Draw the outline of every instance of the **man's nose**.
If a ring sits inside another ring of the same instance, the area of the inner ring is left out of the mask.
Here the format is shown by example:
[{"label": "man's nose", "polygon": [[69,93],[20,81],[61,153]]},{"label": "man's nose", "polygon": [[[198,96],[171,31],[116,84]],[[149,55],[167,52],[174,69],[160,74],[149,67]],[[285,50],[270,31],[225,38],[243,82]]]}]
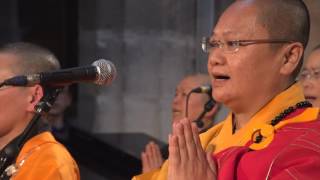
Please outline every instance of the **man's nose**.
[{"label": "man's nose", "polygon": [[173,104],[179,104],[181,101],[182,97],[183,96],[178,94],[174,97],[173,102]]},{"label": "man's nose", "polygon": [[209,53],[208,58],[208,66],[222,65],[225,64],[226,60],[225,54],[223,53],[222,49],[218,48],[214,50]]},{"label": "man's nose", "polygon": [[301,82],[304,89],[308,89],[313,87],[313,82],[312,84],[311,79],[306,79]]}]

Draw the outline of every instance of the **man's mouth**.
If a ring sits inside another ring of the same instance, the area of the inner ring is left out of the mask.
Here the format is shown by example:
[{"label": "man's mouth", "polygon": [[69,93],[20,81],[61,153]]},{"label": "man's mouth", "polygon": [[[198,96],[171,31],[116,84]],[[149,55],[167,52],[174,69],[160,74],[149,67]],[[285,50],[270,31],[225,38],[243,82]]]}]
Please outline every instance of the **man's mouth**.
[{"label": "man's mouth", "polygon": [[212,77],[214,77],[214,79],[219,80],[228,80],[231,78],[229,76],[225,75],[217,75]]},{"label": "man's mouth", "polygon": [[174,109],[173,108],[172,113],[176,115],[177,114],[181,114],[181,111],[176,109]]},{"label": "man's mouth", "polygon": [[313,101],[317,99],[317,97],[313,96],[305,96],[305,99],[309,101]]}]

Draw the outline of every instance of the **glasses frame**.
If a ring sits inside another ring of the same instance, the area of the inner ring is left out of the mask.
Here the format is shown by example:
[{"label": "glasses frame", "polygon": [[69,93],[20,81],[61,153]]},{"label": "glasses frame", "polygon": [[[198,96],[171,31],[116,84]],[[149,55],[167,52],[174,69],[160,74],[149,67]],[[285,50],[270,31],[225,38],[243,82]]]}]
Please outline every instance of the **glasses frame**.
[{"label": "glasses frame", "polygon": [[[219,48],[223,50],[226,52],[233,53],[238,52],[240,47],[252,45],[257,44],[268,44],[266,43],[276,44],[291,43],[296,42],[296,41],[281,39],[264,39],[246,40],[239,40],[221,41],[211,41],[210,43],[210,38],[206,37],[203,37],[202,40],[201,45],[203,52],[208,53],[210,53],[210,49],[215,48]],[[231,45],[236,46],[235,49],[231,50],[225,49],[226,45],[230,47]],[[219,46],[214,47],[213,43],[215,43]]]},{"label": "glasses frame", "polygon": [[303,82],[309,80],[319,80],[320,78],[320,68],[318,68],[316,69],[307,70],[307,69],[302,70],[300,74],[298,79]]},{"label": "glasses frame", "polygon": [[0,84],[0,91],[7,89],[11,87],[15,87],[10,85],[5,85],[5,83],[3,82],[1,83]]}]

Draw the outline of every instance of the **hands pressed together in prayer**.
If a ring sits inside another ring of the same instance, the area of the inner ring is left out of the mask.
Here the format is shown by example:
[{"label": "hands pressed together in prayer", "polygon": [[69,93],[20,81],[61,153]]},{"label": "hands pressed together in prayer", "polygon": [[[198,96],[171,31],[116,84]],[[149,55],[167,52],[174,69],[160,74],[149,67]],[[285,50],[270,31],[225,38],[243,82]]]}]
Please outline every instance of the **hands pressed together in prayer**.
[{"label": "hands pressed together in prayer", "polygon": [[216,166],[214,161],[212,158],[212,152],[207,153],[204,151],[201,145],[198,130],[195,124],[190,122],[186,117],[185,119],[173,124],[172,132],[169,136],[169,159],[168,180],[192,180],[199,179],[204,180],[208,179],[213,180],[217,179],[216,174]]},{"label": "hands pressed together in prayer", "polygon": [[153,170],[156,169],[160,168],[163,163],[163,159],[161,154],[159,146],[155,143],[153,142],[149,142],[146,147],[144,152],[141,153],[142,165],[142,172],[145,173]]}]

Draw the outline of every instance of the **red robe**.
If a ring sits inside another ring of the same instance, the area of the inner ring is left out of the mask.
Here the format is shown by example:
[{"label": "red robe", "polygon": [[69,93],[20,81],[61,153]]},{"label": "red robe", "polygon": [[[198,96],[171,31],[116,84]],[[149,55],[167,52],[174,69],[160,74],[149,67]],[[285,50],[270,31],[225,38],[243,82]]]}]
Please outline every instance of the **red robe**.
[{"label": "red robe", "polygon": [[[289,115],[283,120],[273,127],[269,125],[270,121],[290,106],[294,106],[299,102],[304,101],[304,95],[300,85],[296,83],[276,96],[253,116],[250,119],[247,124],[235,133],[232,133],[233,126],[232,113],[222,122],[200,135],[200,139],[203,149],[208,152],[214,152],[214,157],[217,163],[218,169],[218,179],[226,180],[245,179],[291,179],[320,179],[320,136],[320,123],[318,120],[319,108],[299,109]],[[160,169],[134,177],[133,180],[163,180],[167,179],[168,161],[166,161]],[[252,136],[259,128],[265,137],[260,144],[252,143]]]},{"label": "red robe", "polygon": [[[253,150],[249,147],[254,143],[250,140],[245,146],[228,148],[214,155],[218,170],[218,180],[244,180],[277,179],[281,180],[290,179],[301,179],[305,180],[310,179],[320,179],[320,122],[318,118],[307,122],[291,122],[276,130],[273,135],[273,139],[267,146],[257,150]],[[290,115],[287,119],[288,119],[303,113],[304,110],[300,109]],[[286,123],[285,119],[282,123]]]}]

